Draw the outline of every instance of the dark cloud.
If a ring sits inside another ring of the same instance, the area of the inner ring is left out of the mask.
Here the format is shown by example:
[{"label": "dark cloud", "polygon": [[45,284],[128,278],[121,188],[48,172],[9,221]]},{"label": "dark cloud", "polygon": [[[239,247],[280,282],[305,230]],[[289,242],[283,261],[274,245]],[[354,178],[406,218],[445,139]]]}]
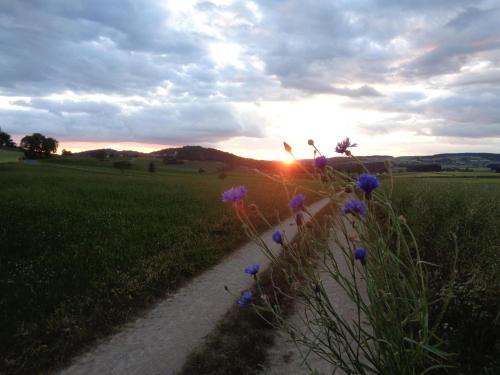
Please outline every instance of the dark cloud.
[{"label": "dark cloud", "polygon": [[191,142],[199,143],[216,142],[238,136],[245,136],[258,138],[263,136],[260,126],[262,120],[257,118],[241,117],[230,104],[206,104],[192,103],[152,105],[124,110],[114,104],[98,102],[85,102],[41,100],[32,100],[31,102],[21,101],[15,103],[24,109],[4,111],[3,120],[10,125],[8,130],[15,134],[24,134],[34,132],[39,132],[74,140],[88,140],[129,141],[151,143],[181,144]]}]

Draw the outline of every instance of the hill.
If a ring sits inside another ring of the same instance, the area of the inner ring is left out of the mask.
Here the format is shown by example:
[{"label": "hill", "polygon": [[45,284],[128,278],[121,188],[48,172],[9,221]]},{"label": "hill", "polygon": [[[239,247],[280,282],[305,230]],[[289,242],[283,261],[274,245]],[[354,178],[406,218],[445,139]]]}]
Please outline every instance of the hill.
[{"label": "hill", "polygon": [[130,158],[142,156],[147,156],[148,154],[136,151],[130,150],[123,150],[121,151],[113,149],[98,149],[94,150],[90,150],[79,152],[73,153],[74,156],[83,157],[89,157],[101,159],[112,158]]},{"label": "hill", "polygon": [[[223,163],[230,168],[241,167],[256,168],[262,170],[273,170],[280,166],[282,162],[247,158],[213,148],[190,146],[167,148],[149,153],[143,153],[131,150],[99,149],[80,152],[73,155],[81,157],[90,157],[99,159],[149,157],[158,158],[174,162],[179,161],[214,161]],[[396,157],[385,155],[360,156],[357,158],[364,162],[369,169],[374,172],[383,172],[389,162],[393,167],[410,168],[428,165],[439,165],[443,168],[450,169],[477,168],[486,168],[492,164],[498,164],[500,160],[500,154],[490,153],[444,153],[435,155],[417,156],[404,156]],[[339,156],[328,159],[329,164],[339,169],[352,170],[358,170],[358,165],[349,158]],[[304,159],[300,161],[308,168],[312,165],[312,159]]]},{"label": "hill", "polygon": [[177,148],[168,148],[153,152],[148,155],[155,157],[160,157],[166,159],[171,159],[191,161],[215,161],[224,163],[229,167],[243,166],[245,167],[262,169],[263,170],[275,168],[279,162],[274,161],[260,160],[241,157],[231,153],[212,148],[207,148],[199,146],[184,146]]}]

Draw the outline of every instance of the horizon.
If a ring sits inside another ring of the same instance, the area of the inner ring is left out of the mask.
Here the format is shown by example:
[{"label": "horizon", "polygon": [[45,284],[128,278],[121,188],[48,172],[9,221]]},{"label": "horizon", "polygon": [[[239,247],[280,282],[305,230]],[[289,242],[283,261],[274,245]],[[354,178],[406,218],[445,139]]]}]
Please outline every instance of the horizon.
[{"label": "horizon", "polygon": [[39,132],[59,140],[59,152],[64,148],[75,152],[100,148],[129,149],[145,152],[190,144],[219,149],[241,156],[264,160],[286,160],[282,142],[291,144],[298,159],[310,158],[312,154],[306,140],[314,139],[319,149],[329,157],[333,156],[336,143],[348,136],[359,145],[356,151],[361,155],[419,156],[441,153],[494,152],[500,150],[500,22],[500,8],[494,0],[482,0],[472,5],[466,1],[421,2],[359,1],[332,3],[320,1],[313,4],[296,0],[279,2],[222,0],[211,1],[129,1],[104,3],[88,1],[78,6],[62,1],[45,4],[8,3],[0,6],[3,16],[0,22],[3,37],[0,80],[0,126],[18,141],[24,135]]},{"label": "horizon", "polygon": [[[58,148],[57,154],[60,155],[63,149],[66,149],[75,153],[93,151],[101,149],[111,149],[120,152],[134,151],[144,153],[146,154],[159,151],[170,148],[195,147],[201,147],[214,148],[210,146],[203,146],[195,144],[177,145],[168,146],[164,145],[148,145],[145,147],[140,143],[105,143],[91,143],[94,147],[89,148],[85,147],[80,148],[76,147],[72,148],[62,147]],[[444,152],[437,152],[426,154],[403,154],[399,155],[387,154],[358,154],[354,151],[356,148],[353,149],[353,154],[359,157],[375,157],[379,156],[398,157],[422,157],[443,154],[482,153],[500,154],[499,152],[468,151]],[[283,151],[284,157],[273,159],[257,158],[252,155],[243,155],[219,148],[215,148],[220,151],[229,152],[237,156],[258,160],[284,162],[287,164],[292,160],[284,150]],[[313,159],[313,152],[312,155],[304,157],[298,157],[297,160],[309,160]],[[326,158],[345,157],[332,151],[331,155]],[[20,137],[15,138],[20,140]]]}]

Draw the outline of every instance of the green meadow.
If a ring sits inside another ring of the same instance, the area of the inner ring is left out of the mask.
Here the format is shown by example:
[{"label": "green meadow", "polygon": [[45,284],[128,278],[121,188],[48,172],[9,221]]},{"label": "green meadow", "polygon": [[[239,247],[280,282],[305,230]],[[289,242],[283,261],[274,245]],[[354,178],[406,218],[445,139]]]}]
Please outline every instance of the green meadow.
[{"label": "green meadow", "polygon": [[15,150],[4,149],[0,149],[0,163],[4,163],[17,162],[23,155],[23,153],[19,151]]},{"label": "green meadow", "polygon": [[[287,195],[282,185],[247,170],[231,171],[225,179],[220,179],[214,163],[190,163],[168,167],[157,159],[154,173],[148,172],[149,159],[133,160],[131,169],[120,171],[109,161],[58,157],[33,164],[4,163],[0,165],[0,294],[0,366],[1,372],[35,373],[61,363],[82,346],[103,335],[191,277],[215,264],[246,240],[244,233],[227,204],[221,202],[221,193],[232,186],[245,185],[249,191],[247,204],[255,200],[266,217],[273,221],[289,214]],[[260,228],[265,229],[264,223],[260,222]],[[207,172],[200,174],[199,168]]]}]

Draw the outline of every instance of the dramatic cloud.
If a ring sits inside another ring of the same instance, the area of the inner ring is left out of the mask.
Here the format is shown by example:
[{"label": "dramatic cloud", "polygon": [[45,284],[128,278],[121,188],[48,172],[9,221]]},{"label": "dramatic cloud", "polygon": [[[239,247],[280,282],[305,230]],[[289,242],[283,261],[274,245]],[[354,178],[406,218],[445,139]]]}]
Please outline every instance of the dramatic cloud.
[{"label": "dramatic cloud", "polygon": [[[189,0],[39,1],[3,1],[0,6],[0,126],[19,136],[36,130],[63,139],[97,141],[129,141],[172,144],[193,143],[213,144],[239,137],[268,139],[284,128],[289,136],[295,131],[293,123],[283,123],[297,102],[315,100],[324,104],[323,113],[347,119],[348,131],[380,136],[404,131],[418,137],[440,137],[444,139],[485,138],[484,145],[500,135],[500,7],[496,0],[484,0],[475,2],[456,0],[430,1],[373,0],[331,1],[293,0],[281,1],[255,0],[199,1]],[[258,103],[275,103],[263,107]],[[279,108],[279,114],[268,108]]]}]

